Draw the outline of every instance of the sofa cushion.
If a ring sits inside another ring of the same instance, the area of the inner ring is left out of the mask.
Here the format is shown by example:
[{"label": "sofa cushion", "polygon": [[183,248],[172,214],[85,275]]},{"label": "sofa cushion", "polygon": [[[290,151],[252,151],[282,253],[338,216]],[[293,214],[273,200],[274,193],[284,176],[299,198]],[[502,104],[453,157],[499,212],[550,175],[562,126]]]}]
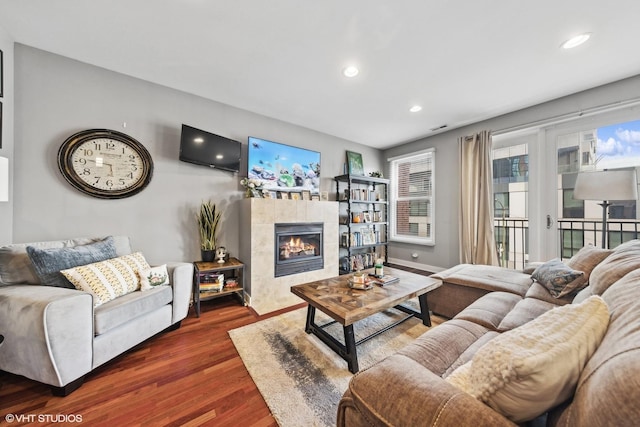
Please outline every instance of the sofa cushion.
[{"label": "sofa cushion", "polygon": [[158,286],[147,292],[142,292],[136,291],[120,297],[101,305],[95,309],[95,334],[100,335],[114,328],[129,322],[134,321],[138,317],[151,312],[163,306],[172,302],[173,294],[171,287],[167,286]]},{"label": "sofa cushion", "polygon": [[113,238],[110,236],[103,240],[89,244],[70,247],[41,249],[34,246],[27,246],[26,249],[28,255],[39,278],[42,285],[69,288],[73,289],[74,287],[59,271],[116,257],[116,250]]},{"label": "sofa cushion", "polygon": [[[556,303],[535,298],[524,298],[504,317],[497,328],[498,331],[503,332],[514,329],[523,325],[552,309],[558,307]],[[543,288],[545,293],[549,294],[547,290]],[[566,301],[564,298],[559,301]]]},{"label": "sofa cushion", "polygon": [[611,254],[595,267],[591,273],[589,286],[577,295],[573,302],[580,302],[592,295],[601,295],[613,284],[629,272],[640,268],[640,240],[633,240],[622,244],[615,248]]},{"label": "sofa cushion", "polygon": [[412,359],[436,375],[441,376],[450,370],[451,366],[457,363],[460,357],[469,347],[474,345],[487,334],[491,334],[492,339],[495,335],[485,327],[464,320],[452,319],[427,331],[410,344],[401,349],[398,353]]},{"label": "sofa cushion", "polygon": [[557,298],[576,292],[585,287],[587,283],[584,272],[575,270],[564,264],[561,260],[556,258],[545,263],[538,267],[532,274],[532,278],[548,289],[551,295]]},{"label": "sofa cushion", "polygon": [[140,287],[141,291],[146,291],[155,288],[155,287],[169,284],[169,277],[166,264],[164,264],[159,266],[150,268],[139,272],[140,282]]},{"label": "sofa cushion", "polygon": [[525,296],[525,299],[530,299],[528,298],[536,299],[550,303],[554,305],[564,305],[572,302],[575,296],[575,294],[566,295],[562,297],[557,298],[552,296],[548,289],[539,283],[534,281],[534,284],[530,287]]},{"label": "sofa cushion", "polygon": [[[89,244],[106,239],[104,236],[95,238],[78,238],[66,240],[49,241],[45,241],[29,243],[18,243],[0,247],[0,285],[28,284],[39,285],[40,281],[26,251],[27,245],[41,249],[70,247]],[[131,253],[130,242],[128,236],[113,236],[117,256],[126,255]]]},{"label": "sofa cushion", "polygon": [[511,269],[496,266],[464,264],[461,264],[433,275],[430,277],[440,279],[444,282],[465,286],[483,289],[489,291],[499,291],[508,292],[523,296],[532,283],[531,275]]},{"label": "sofa cushion", "polygon": [[554,415],[560,418],[555,425],[593,426],[616,426],[637,425],[640,418],[640,407],[637,403],[640,389],[640,323],[637,318],[640,311],[640,270],[634,270],[608,288],[601,296],[610,309],[611,317],[607,332],[598,348],[586,365],[579,380],[572,402],[568,407],[559,409]]},{"label": "sofa cushion", "polygon": [[566,262],[567,266],[575,270],[582,271],[585,277],[585,281],[588,282],[592,271],[598,265],[611,254],[614,250],[598,248],[592,245],[587,245],[582,248]]},{"label": "sofa cushion", "polygon": [[469,363],[464,365],[447,377],[447,381],[458,386],[515,422],[523,422],[539,416],[572,396],[583,368],[602,340],[609,322],[609,312],[606,304],[599,296],[593,296],[581,304],[569,304],[549,311],[520,327],[501,334],[481,348]]},{"label": "sofa cushion", "polygon": [[455,319],[466,320],[483,326],[491,330],[497,330],[504,317],[522,300],[522,297],[508,292],[492,292],[475,301],[462,311],[455,316]]},{"label": "sofa cushion", "polygon": [[98,306],[106,302],[134,291],[140,287],[138,272],[150,268],[143,255],[139,251],[132,254],[74,268],[60,271],[77,289],[94,294],[94,306]]}]

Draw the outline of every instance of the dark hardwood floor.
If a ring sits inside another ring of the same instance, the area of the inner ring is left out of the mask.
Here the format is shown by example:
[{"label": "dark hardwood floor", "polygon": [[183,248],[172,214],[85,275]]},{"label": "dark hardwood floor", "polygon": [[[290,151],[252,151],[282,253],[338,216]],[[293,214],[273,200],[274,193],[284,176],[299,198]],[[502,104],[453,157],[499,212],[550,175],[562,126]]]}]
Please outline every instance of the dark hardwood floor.
[{"label": "dark hardwood floor", "polygon": [[[66,397],[53,397],[48,387],[22,377],[0,371],[0,425],[19,425],[164,426],[197,426],[201,425],[266,427],[277,425],[229,338],[228,331],[277,314],[260,317],[231,297],[224,297],[202,303],[201,318],[196,318],[192,308],[180,329],[159,334],[88,374],[82,387]],[[31,421],[63,416],[72,422],[75,417],[82,417],[82,423],[59,423],[60,418],[48,423],[6,422],[7,414],[32,416]]]},{"label": "dark hardwood floor", "polygon": [[[227,331],[306,305],[301,305],[260,317],[249,308],[241,306],[235,298],[229,296],[201,303],[201,318],[196,318],[193,307],[178,330],[159,334],[88,374],[82,387],[66,397],[53,397],[48,386],[0,370],[0,426],[40,425],[141,426],[197,426],[204,425],[219,426],[268,427],[277,425],[238,354]],[[23,418],[24,422],[5,422],[8,414]],[[426,276],[432,273],[394,265]],[[67,420],[80,422],[60,423],[60,417]]]}]

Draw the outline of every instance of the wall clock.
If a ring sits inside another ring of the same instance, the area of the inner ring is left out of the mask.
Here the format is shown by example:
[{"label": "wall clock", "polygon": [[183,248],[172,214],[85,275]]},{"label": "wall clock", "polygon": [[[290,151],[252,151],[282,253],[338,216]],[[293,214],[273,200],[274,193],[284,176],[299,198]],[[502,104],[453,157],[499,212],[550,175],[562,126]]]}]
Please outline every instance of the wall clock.
[{"label": "wall clock", "polygon": [[58,151],[58,166],[65,179],[74,187],[80,191],[91,196],[108,199],[115,199],[128,197],[138,193],[148,185],[152,177],[153,169],[153,162],[151,156],[144,146],[132,137],[117,131],[105,129],[91,129],[79,132],[66,139]]}]

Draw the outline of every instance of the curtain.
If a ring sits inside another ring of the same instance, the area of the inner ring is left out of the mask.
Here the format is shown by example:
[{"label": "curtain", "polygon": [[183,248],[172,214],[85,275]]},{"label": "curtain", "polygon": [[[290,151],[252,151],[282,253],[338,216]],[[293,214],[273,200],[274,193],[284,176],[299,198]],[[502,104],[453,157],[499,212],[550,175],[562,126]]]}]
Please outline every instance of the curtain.
[{"label": "curtain", "polygon": [[460,210],[459,221],[460,243],[460,263],[499,265],[494,237],[493,218],[493,188],[492,181],[491,136],[489,131],[482,132],[459,139],[460,177]]}]

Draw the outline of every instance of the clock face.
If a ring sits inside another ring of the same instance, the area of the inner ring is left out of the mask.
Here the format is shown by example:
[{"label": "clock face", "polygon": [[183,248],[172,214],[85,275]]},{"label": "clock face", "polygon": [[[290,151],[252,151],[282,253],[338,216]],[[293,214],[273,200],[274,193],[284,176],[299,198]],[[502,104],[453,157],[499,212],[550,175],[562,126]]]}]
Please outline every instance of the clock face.
[{"label": "clock face", "polygon": [[107,198],[119,198],[128,197],[142,190],[150,181],[152,175],[153,163],[148,151],[136,140],[120,132],[103,129],[94,129],[80,132],[69,137],[62,145],[58,153],[58,162],[61,172],[67,181],[79,190],[94,197]]}]

